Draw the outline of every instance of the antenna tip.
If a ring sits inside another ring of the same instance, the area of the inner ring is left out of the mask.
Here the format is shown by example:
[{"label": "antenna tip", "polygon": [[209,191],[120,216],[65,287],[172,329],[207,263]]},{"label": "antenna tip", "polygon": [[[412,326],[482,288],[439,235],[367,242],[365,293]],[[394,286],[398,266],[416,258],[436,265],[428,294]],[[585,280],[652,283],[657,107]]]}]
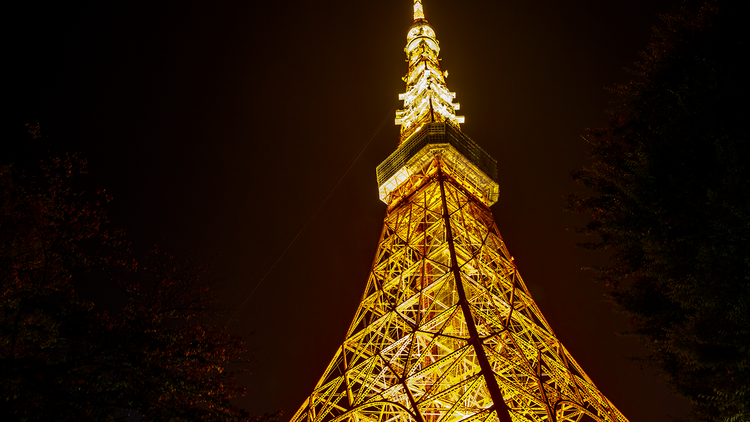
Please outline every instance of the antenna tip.
[{"label": "antenna tip", "polygon": [[422,5],[421,0],[414,0],[414,18],[415,22],[416,20],[425,19]]}]

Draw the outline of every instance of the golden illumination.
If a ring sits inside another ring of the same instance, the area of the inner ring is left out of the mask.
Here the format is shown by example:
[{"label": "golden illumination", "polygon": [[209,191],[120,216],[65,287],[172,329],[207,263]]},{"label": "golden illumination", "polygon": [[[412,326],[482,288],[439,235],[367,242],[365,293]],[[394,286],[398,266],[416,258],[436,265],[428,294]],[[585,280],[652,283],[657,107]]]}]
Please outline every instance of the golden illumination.
[{"label": "golden illumination", "polygon": [[[454,167],[439,158],[430,159],[429,166],[419,177],[413,174],[403,186],[413,186],[404,197],[394,196],[386,216],[374,263],[361,301],[344,341],[308,399],[292,418],[290,422],[376,421],[435,422],[509,420],[499,413],[503,404],[510,421],[567,422],[591,421],[624,422],[628,421],[601,393],[557,338],[529,293],[499,233],[489,208],[445,170]],[[487,377],[492,377],[500,387],[502,403],[496,403],[490,392]]]},{"label": "golden illumination", "polygon": [[421,0],[415,0],[414,3],[414,20],[424,19],[424,15]]},{"label": "golden illumination", "polygon": [[407,34],[407,44],[405,48],[408,64],[408,72],[404,79],[406,83],[406,92],[399,95],[399,99],[404,101],[404,107],[396,112],[395,124],[401,125],[400,143],[405,141],[425,123],[444,122],[451,124],[458,128],[465,119],[461,116],[456,116],[457,104],[453,104],[456,94],[448,90],[445,80],[447,72],[441,71],[438,58],[440,50],[438,41],[434,31],[428,22],[424,18],[423,8],[420,0],[415,0],[414,5],[414,21]]},{"label": "golden illumination", "polygon": [[380,199],[388,204],[382,232],[365,291],[344,340],[312,392],[289,422],[629,422],[599,390],[556,336],[528,291],[500,234],[489,206],[498,200],[497,162],[460,130],[454,93],[448,91],[438,61],[439,48],[434,33],[424,18],[421,0],[414,0],[414,22],[408,34],[406,50],[409,61],[406,92],[399,96],[405,107],[397,112],[396,122],[402,126],[400,146],[377,169]]},{"label": "golden illumination", "polygon": [[[395,196],[411,194],[411,184],[406,183],[410,178],[421,179],[429,178],[434,170],[433,161],[440,158],[443,165],[443,171],[453,176],[456,182],[470,192],[487,206],[491,206],[498,200],[499,192],[499,185],[472,161],[468,159],[449,143],[443,141],[436,143],[431,143],[414,152],[403,166],[379,186],[379,198],[387,204],[395,204]],[[426,128],[431,136],[439,136],[445,141],[446,129],[445,124],[441,123],[422,125],[417,132],[421,131]]]}]

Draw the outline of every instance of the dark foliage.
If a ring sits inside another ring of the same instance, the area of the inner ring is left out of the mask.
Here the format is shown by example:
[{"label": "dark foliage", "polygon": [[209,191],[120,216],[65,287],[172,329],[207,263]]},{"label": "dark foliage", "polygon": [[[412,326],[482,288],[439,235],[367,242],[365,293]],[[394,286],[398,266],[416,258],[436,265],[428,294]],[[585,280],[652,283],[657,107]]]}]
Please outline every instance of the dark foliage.
[{"label": "dark foliage", "polygon": [[[236,421],[257,420],[229,402],[245,392],[235,381],[236,371],[226,371],[227,365],[246,360],[243,341],[210,324],[207,318],[213,297],[206,267],[195,258],[178,259],[158,249],[150,252],[140,267],[131,257],[121,233],[109,231],[103,205],[109,200],[103,192],[87,195],[75,187],[85,169],[85,162],[74,155],[46,161],[40,169],[23,172],[8,165],[0,168],[0,380],[0,412],[5,420],[34,421],[100,421],[123,420],[184,421]],[[75,282],[80,278],[112,290],[106,296],[120,300],[102,307],[84,299]]]},{"label": "dark foliage", "polygon": [[741,2],[709,1],[695,14],[684,8],[662,18],[630,82],[615,88],[619,101],[608,126],[587,132],[593,165],[572,175],[594,193],[588,196],[571,195],[569,208],[592,214],[584,232],[602,239],[583,246],[611,251],[611,265],[601,269],[600,278],[613,287],[612,298],[651,353],[644,359],[662,371],[675,392],[689,399],[694,406],[693,416],[700,421],[750,421],[750,277],[750,128],[748,121],[749,37]]}]

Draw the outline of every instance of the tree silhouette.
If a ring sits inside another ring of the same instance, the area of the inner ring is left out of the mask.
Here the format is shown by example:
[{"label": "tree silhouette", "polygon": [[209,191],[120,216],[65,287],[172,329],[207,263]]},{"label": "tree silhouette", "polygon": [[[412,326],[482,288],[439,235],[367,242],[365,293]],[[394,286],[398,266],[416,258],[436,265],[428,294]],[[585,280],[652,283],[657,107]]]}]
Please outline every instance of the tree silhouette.
[{"label": "tree silhouette", "polygon": [[[109,199],[104,192],[87,193],[76,186],[85,170],[85,161],[74,154],[45,161],[39,169],[23,172],[8,164],[0,168],[0,379],[2,414],[24,421],[115,420],[200,421],[241,421],[276,418],[275,414],[255,419],[229,402],[245,392],[235,381],[238,370],[227,370],[228,365],[248,360],[242,340],[209,323],[213,284],[204,265],[196,258],[177,258],[157,248],[149,253],[141,266],[133,259],[122,233],[110,229],[103,206]],[[80,278],[110,291],[107,296],[111,302],[99,307],[84,299],[76,283]]]},{"label": "tree silhouette", "polygon": [[613,287],[612,298],[650,352],[645,360],[661,370],[674,391],[692,401],[695,419],[713,421],[747,421],[750,368],[750,142],[748,123],[748,34],[737,3],[708,0],[697,14],[690,14],[684,7],[675,13],[664,16],[635,71],[633,80],[616,88],[619,101],[608,126],[588,131],[592,166],[573,173],[574,178],[594,192],[590,196],[571,195],[569,207],[592,215],[583,233],[600,236],[600,241],[587,243],[584,247],[611,251],[612,264],[602,269],[600,277]]}]

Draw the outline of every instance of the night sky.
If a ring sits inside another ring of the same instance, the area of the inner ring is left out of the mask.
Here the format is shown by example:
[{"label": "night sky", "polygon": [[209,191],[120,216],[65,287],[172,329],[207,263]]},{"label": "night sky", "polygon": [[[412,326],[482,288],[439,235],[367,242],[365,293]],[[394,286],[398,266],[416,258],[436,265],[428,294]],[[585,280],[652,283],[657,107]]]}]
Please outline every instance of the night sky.
[{"label": "night sky", "polygon": [[[399,130],[392,122],[406,68],[403,49],[411,16],[412,1],[330,2],[167,1],[152,2],[26,3],[7,15],[12,74],[4,88],[13,111],[5,115],[4,133],[14,133],[24,123],[39,122],[53,151],[81,151],[88,160],[92,179],[114,197],[109,213],[115,225],[125,228],[138,251],[160,242],[175,251],[199,249],[216,257],[215,276],[223,279],[221,295],[225,307],[236,307],[246,298],[374,134],[371,144],[230,325],[233,333],[246,334],[254,357],[251,375],[242,377],[250,394],[237,402],[254,414],[284,409],[286,421],[308,395],[341,342],[363,291],[386,209],[377,194],[374,168],[396,148]],[[586,164],[585,128],[604,125],[613,96],[604,89],[629,78],[624,68],[636,61],[661,13],[667,12],[678,0],[596,1],[466,1],[424,0],[425,13],[440,39],[442,65],[467,121],[461,128],[498,161],[501,198],[492,208],[504,239],[535,299],[556,333],[601,390],[633,422],[663,421],[686,412],[686,403],[671,396],[655,374],[630,359],[644,352],[635,339],[616,335],[628,328],[622,315],[614,313],[593,273],[580,268],[606,262],[606,255],[578,249],[573,228],[585,224],[585,217],[564,212],[565,196],[579,189],[567,174]],[[1,151],[5,162],[14,149],[6,135]]]}]

